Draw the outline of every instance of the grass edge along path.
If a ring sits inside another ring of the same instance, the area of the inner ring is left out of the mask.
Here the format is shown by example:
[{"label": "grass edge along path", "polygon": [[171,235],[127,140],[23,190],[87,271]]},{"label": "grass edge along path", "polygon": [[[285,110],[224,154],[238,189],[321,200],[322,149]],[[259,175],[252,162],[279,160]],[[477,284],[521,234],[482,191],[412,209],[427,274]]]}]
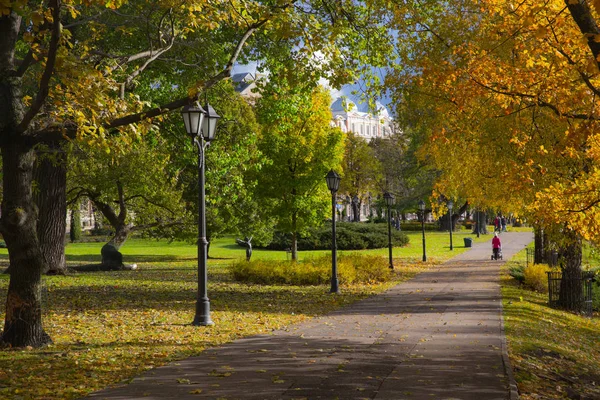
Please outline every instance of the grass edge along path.
[{"label": "grass edge along path", "polygon": [[508,345],[509,357],[521,399],[600,399],[600,321],[596,312],[592,319],[548,307],[548,294],[536,292],[519,285],[517,281],[508,275],[509,268],[520,264],[525,265],[525,250],[522,250],[503,266],[501,280],[503,303],[504,324]]},{"label": "grass edge along path", "polygon": [[[205,349],[247,336],[271,332],[318,315],[322,315],[372,295],[380,293],[449,257],[467,250],[457,240],[454,252],[450,253],[443,245],[429,250],[429,263],[399,257],[394,259],[396,275],[393,280],[382,284],[342,286],[340,295],[330,295],[328,285],[310,286],[263,285],[242,284],[232,281],[226,263],[209,263],[209,294],[214,327],[196,327],[189,325],[193,317],[196,289],[196,261],[185,256],[180,259],[172,255],[165,259],[141,261],[138,271],[80,273],[62,277],[44,277],[44,324],[55,343],[42,349],[3,349],[0,353],[0,399],[66,399],[77,398],[112,384],[129,380],[146,370],[169,362],[198,354]],[[3,276],[0,280],[0,292],[5,293],[8,279]]]}]

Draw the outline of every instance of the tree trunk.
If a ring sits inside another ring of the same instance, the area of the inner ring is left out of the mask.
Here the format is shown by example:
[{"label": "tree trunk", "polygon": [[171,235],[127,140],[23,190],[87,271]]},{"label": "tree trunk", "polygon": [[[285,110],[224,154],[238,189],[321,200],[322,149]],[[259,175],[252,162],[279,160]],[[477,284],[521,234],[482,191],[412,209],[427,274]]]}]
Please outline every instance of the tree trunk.
[{"label": "tree trunk", "polygon": [[475,211],[472,216],[472,218],[474,222],[473,226],[474,228],[472,233],[477,234],[477,230],[479,229],[479,234],[488,234],[486,222],[486,213],[482,211]]},{"label": "tree trunk", "polygon": [[544,256],[545,252],[544,247],[544,231],[541,227],[536,227],[534,231],[534,264],[540,264],[544,263]]},{"label": "tree trunk", "polygon": [[119,251],[120,247],[125,243],[131,231],[131,225],[121,224],[116,227],[115,234],[111,240],[103,246],[101,250],[102,259],[101,270],[117,270],[132,269],[126,266],[123,262],[122,254]]},{"label": "tree trunk", "polygon": [[354,222],[360,222],[360,202],[356,203],[356,205],[353,201],[352,205]]},{"label": "tree trunk", "polygon": [[66,200],[66,153],[62,151],[61,146],[57,144],[52,144],[49,149],[55,150],[52,154],[38,153],[38,161],[34,169],[34,174],[37,185],[37,190],[35,194],[35,199],[39,215],[37,229],[41,250],[46,262],[46,269],[43,273],[54,274],[64,274],[66,269],[65,252],[66,218],[67,213]]},{"label": "tree trunk", "polygon": [[[450,223],[449,218],[447,213],[439,218],[439,222],[440,230],[443,231],[449,231],[450,229]],[[452,217],[452,224],[453,230],[456,230],[456,223],[458,220],[459,215],[457,214],[453,214]]]},{"label": "tree trunk", "polygon": [[291,257],[292,261],[297,261],[297,233],[295,232],[292,233],[291,246]]},{"label": "tree trunk", "polygon": [[291,253],[291,257],[292,261],[297,261],[297,216],[296,212],[293,212],[292,217],[292,232]]},{"label": "tree trunk", "polygon": [[582,311],[583,301],[582,271],[581,267],[582,261],[582,243],[580,238],[572,231],[565,230],[564,234],[569,240],[561,252],[562,258],[561,262],[562,276],[560,287],[559,299],[558,303],[560,307],[573,311]]},{"label": "tree trunk", "polygon": [[4,329],[0,340],[14,347],[23,347],[27,346],[38,347],[51,342],[42,325],[41,276],[46,267],[37,236],[37,213],[32,194],[33,167],[35,159],[34,151],[26,145],[21,145],[19,140],[4,141],[2,146],[3,188],[2,210],[0,222],[0,230],[8,247],[11,272],[7,298]]}]

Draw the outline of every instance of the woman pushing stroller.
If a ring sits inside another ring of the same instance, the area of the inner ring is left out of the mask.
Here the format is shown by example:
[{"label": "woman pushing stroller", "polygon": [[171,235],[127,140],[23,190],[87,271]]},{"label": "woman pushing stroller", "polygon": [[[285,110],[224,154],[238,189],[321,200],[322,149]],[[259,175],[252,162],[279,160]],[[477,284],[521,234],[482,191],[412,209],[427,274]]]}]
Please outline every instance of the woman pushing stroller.
[{"label": "woman pushing stroller", "polygon": [[494,237],[492,240],[492,247],[493,249],[492,260],[495,260],[502,259],[502,247],[500,238],[498,234],[498,232],[494,232]]}]

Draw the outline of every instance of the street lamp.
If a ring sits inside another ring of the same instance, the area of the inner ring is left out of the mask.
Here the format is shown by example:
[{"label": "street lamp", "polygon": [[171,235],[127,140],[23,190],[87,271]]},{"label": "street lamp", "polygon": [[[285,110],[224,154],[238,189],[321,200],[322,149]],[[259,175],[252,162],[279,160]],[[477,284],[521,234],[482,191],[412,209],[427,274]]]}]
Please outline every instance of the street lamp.
[{"label": "street lamp", "polygon": [[425,230],[424,226],[425,212],[425,202],[421,199],[418,204],[418,207],[421,213],[422,231],[422,241],[423,253],[422,260],[423,262],[427,261],[426,252]]},{"label": "street lamp", "polygon": [[331,170],[325,176],[328,188],[331,192],[332,196],[332,267],[331,286],[330,293],[339,293],[339,284],[337,274],[337,255],[336,232],[336,193],[339,188],[341,178],[335,171]]},{"label": "street lamp", "polygon": [[220,117],[211,106],[207,104],[205,110],[197,103],[192,104],[184,107],[181,112],[187,133],[192,137],[194,143],[198,149],[198,182],[199,188],[198,205],[198,287],[195,316],[192,325],[199,326],[204,326],[213,325],[210,315],[210,304],[207,294],[207,250],[208,242],[206,238],[205,199],[205,183],[204,156],[207,145],[213,140],[215,135],[217,122]]},{"label": "street lamp", "polygon": [[389,260],[389,268],[394,269],[393,265],[392,254],[392,249],[391,226],[391,213],[390,208],[394,203],[394,196],[388,192],[385,192],[383,198],[384,196],[385,203],[387,207],[388,233]]},{"label": "street lamp", "polygon": [[447,206],[449,215],[450,237],[450,250],[453,250],[453,244],[452,239],[453,229],[452,216],[453,202],[454,201],[450,200],[447,202]]},{"label": "street lamp", "polygon": [[476,213],[477,223],[476,221],[477,231],[477,238],[481,237],[480,236],[480,213],[479,209],[477,209]]}]

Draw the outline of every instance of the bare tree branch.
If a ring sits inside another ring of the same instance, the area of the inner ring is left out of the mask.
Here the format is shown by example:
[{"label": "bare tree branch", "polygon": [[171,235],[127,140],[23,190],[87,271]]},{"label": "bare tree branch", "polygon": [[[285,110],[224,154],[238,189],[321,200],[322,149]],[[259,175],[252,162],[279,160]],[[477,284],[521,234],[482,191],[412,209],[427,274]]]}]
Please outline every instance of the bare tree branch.
[{"label": "bare tree branch", "polygon": [[95,20],[106,12],[108,10],[104,10],[102,11],[101,11],[97,14],[74,22],[70,24],[64,26],[65,29],[69,29],[78,26],[85,24],[86,24],[91,21]]},{"label": "bare tree branch", "polygon": [[570,12],[572,17],[578,26],[582,34],[586,37],[589,49],[598,67],[600,68],[600,43],[595,40],[596,36],[600,34],[600,29],[597,24],[595,18],[593,17],[587,0],[564,0]]},{"label": "bare tree branch", "polygon": [[548,108],[553,111],[556,115],[572,119],[587,120],[600,120],[600,118],[596,117],[592,115],[585,114],[569,113],[565,113],[559,110],[556,106],[541,99],[536,95],[507,91],[498,89],[488,85],[484,84],[476,79],[470,74],[469,75],[470,79],[477,84],[495,93],[505,95],[511,97],[515,97],[528,100],[534,104],[539,105],[537,106]]},{"label": "bare tree branch", "polygon": [[145,196],[141,194],[137,194],[139,195],[135,195],[125,198],[126,203],[127,202],[134,199],[139,198],[143,199],[144,201],[157,207],[165,210],[174,215],[175,214],[173,210],[163,204],[158,203],[149,199]]},{"label": "bare tree branch", "polygon": [[181,98],[146,111],[133,114],[118,118],[105,125],[105,128],[111,129],[135,123],[145,119],[152,118],[182,107],[193,102],[198,100],[201,92],[212,87],[222,80],[230,77],[234,64],[238,59],[243,47],[246,42],[252,35],[259,28],[269,21],[268,17],[250,26],[245,32],[239,40],[226,65],[223,70],[206,81],[197,95],[191,98]]},{"label": "bare tree branch", "polygon": [[24,59],[20,62],[19,67],[15,73],[14,75],[17,77],[22,77],[30,66],[37,62],[34,58],[33,55],[33,50],[30,48],[29,52],[27,54]]},{"label": "bare tree branch", "polygon": [[49,93],[49,88],[50,80],[54,72],[58,48],[61,34],[60,13],[61,4],[60,0],[49,0],[49,6],[53,17],[51,32],[51,37],[49,45],[45,69],[40,80],[39,90],[31,106],[16,129],[20,132],[25,132],[33,119],[38,113],[42,107]]}]

